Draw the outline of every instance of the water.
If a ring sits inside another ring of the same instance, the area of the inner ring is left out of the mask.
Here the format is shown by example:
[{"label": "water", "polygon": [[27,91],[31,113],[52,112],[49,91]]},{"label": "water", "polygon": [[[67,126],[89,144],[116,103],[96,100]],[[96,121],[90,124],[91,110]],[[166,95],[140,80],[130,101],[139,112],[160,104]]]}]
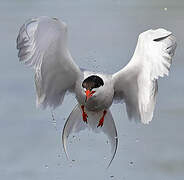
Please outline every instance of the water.
[{"label": "water", "polygon": [[[54,179],[58,180],[85,179],[146,179],[179,180],[183,179],[184,173],[184,146],[183,139],[184,133],[183,129],[184,125],[184,98],[183,94],[184,86],[183,74],[184,38],[183,34],[184,22],[184,2],[167,0],[155,1],[150,1],[142,0],[138,1],[132,0],[125,2],[121,0],[96,0],[88,2],[84,0],[70,0],[66,1],[60,0],[53,1],[43,0],[21,1],[23,0],[5,1],[1,0],[0,3],[0,53],[0,80],[1,84],[0,103],[0,118],[1,122],[0,131],[0,179],[7,180],[31,180],[42,179],[46,180]],[[159,81],[159,93],[154,118],[150,125],[146,126],[128,121],[124,105],[113,105],[111,109],[116,123],[119,136],[119,144],[117,154],[109,170],[105,170],[108,161],[109,145],[106,138],[103,134],[96,134],[85,132],[80,133],[78,137],[69,144],[71,157],[75,161],[69,162],[67,161],[63,151],[60,137],[64,122],[76,103],[74,96],[67,96],[64,101],[63,106],[59,107],[54,113],[55,124],[52,123],[53,119],[50,110],[44,111],[35,108],[35,92],[33,80],[33,72],[22,65],[18,62],[15,40],[20,27],[27,18],[43,15],[58,17],[63,20],[68,24],[70,49],[75,60],[81,67],[109,73],[113,73],[117,71],[129,61],[134,50],[138,34],[143,31],[152,28],[163,27],[171,31],[176,35],[178,44],[170,75],[170,76]]]}]

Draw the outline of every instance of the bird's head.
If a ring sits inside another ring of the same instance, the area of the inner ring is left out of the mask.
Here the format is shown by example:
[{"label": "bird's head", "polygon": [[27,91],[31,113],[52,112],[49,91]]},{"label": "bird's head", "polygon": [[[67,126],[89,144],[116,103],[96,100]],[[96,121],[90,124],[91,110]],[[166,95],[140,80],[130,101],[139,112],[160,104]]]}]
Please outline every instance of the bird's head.
[{"label": "bird's head", "polygon": [[82,86],[83,87],[86,94],[86,101],[88,100],[95,94],[99,87],[104,85],[104,83],[102,79],[103,78],[98,77],[100,76],[94,75],[92,75],[88,77],[83,81]]}]

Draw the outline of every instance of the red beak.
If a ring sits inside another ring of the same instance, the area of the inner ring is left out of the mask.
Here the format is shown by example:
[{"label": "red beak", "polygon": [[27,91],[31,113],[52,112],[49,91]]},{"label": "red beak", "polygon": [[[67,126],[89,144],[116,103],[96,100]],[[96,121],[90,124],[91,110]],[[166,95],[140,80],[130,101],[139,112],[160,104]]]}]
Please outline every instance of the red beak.
[{"label": "red beak", "polygon": [[97,91],[93,91],[88,90],[84,91],[86,92],[86,102],[91,96],[92,98],[92,95]]}]

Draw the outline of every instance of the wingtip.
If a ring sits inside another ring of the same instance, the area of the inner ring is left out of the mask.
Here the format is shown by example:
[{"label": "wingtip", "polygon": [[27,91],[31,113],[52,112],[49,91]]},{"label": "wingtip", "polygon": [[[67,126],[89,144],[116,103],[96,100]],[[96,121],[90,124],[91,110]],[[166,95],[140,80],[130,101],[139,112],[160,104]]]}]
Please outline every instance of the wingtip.
[{"label": "wingtip", "polygon": [[107,167],[105,168],[108,169],[109,168],[112,163],[112,162],[114,159],[117,151],[118,143],[118,136],[114,137],[115,139],[115,146],[114,150],[113,155]]},{"label": "wingtip", "polygon": [[62,134],[62,141],[64,152],[67,158],[67,160],[69,160],[69,156],[67,150],[67,137],[65,132],[66,126],[67,123],[65,123]]}]

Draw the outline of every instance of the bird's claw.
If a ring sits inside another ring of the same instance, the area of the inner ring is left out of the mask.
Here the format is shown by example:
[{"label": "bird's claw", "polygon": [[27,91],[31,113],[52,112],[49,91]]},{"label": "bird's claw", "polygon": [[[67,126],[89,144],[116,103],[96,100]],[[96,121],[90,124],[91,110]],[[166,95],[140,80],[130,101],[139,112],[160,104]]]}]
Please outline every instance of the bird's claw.
[{"label": "bird's claw", "polygon": [[83,118],[83,120],[86,124],[87,123],[87,119],[88,117],[87,113],[83,112],[83,116],[82,114]]},{"label": "bird's claw", "polygon": [[103,126],[104,118],[102,117],[99,122],[97,126],[97,128],[101,126],[102,127]]},{"label": "bird's claw", "polygon": [[87,123],[87,120],[88,116],[86,112],[84,110],[84,105],[81,106],[82,112],[83,121],[86,123]]},{"label": "bird's claw", "polygon": [[104,118],[107,112],[105,109],[103,112],[103,116],[102,117],[99,121],[98,126],[97,124],[97,129],[100,125],[102,127],[104,122]]}]

